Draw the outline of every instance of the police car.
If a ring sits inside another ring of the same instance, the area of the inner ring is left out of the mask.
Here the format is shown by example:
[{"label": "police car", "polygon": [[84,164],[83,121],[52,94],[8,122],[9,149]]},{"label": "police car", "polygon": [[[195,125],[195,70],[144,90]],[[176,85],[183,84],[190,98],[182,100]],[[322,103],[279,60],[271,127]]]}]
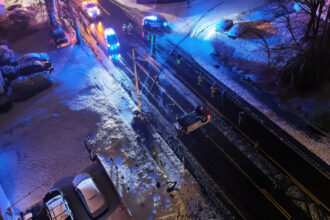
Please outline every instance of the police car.
[{"label": "police car", "polygon": [[117,36],[115,32],[112,28],[106,28],[104,31],[104,37],[106,45],[107,45],[108,51],[110,55],[109,57],[113,59],[119,58],[120,56],[119,52],[120,46]]},{"label": "police car", "polygon": [[161,28],[166,29],[168,27],[168,23],[165,18],[160,18],[160,17],[155,15],[151,15],[151,16],[144,17],[142,24],[143,27],[146,28]]},{"label": "police car", "polygon": [[85,1],[84,3],[83,1],[83,9],[85,13],[86,13],[89,18],[94,19],[98,18],[99,17],[101,13],[99,8],[98,7],[96,2],[94,1],[88,1],[90,2]]},{"label": "police car", "polygon": [[174,125],[177,132],[181,134],[187,134],[197,129],[202,126],[206,125],[211,119],[211,117],[209,113],[201,106],[197,106],[194,112],[187,113],[181,116],[176,119],[177,120]]}]

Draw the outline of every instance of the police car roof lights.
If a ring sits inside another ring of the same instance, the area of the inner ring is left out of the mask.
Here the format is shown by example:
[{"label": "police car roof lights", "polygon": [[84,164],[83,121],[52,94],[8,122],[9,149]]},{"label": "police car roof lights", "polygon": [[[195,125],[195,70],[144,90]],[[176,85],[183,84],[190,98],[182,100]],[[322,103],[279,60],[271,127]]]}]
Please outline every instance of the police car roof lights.
[{"label": "police car roof lights", "polygon": [[105,35],[115,35],[115,31],[111,28],[106,28],[104,32]]},{"label": "police car roof lights", "polygon": [[153,15],[154,16],[149,16],[145,17],[146,20],[150,20],[154,21],[158,20],[158,17]]}]

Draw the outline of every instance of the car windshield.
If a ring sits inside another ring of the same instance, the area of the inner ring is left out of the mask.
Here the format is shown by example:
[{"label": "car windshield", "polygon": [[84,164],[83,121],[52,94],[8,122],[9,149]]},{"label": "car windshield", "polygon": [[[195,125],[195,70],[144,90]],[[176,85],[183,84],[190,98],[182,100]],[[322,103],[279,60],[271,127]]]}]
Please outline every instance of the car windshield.
[{"label": "car windshield", "polygon": [[112,35],[107,35],[107,40],[108,44],[114,44],[118,42],[116,37],[113,33]]}]

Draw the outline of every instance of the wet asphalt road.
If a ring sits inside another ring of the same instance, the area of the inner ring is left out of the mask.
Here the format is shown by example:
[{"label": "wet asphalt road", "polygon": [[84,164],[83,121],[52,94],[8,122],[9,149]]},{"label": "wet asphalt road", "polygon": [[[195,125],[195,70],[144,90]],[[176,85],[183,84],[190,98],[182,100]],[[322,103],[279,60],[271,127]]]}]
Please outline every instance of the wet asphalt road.
[{"label": "wet asphalt road", "polygon": [[[285,196],[283,192],[275,188],[268,178],[263,174],[234,146],[229,142],[215,126],[210,123],[203,128],[194,132],[190,135],[178,137],[192,153],[215,182],[225,193],[235,207],[231,207],[237,215],[243,218],[252,219],[284,219],[290,216],[294,219],[306,219],[304,213],[299,209]],[[200,89],[197,84],[198,69],[193,62],[188,62],[184,65],[176,66],[175,61],[176,54],[169,56],[166,65],[170,71],[159,71],[160,66],[152,64],[153,59],[157,60],[157,56],[167,57],[159,53],[160,44],[156,46],[156,53],[153,49],[142,36],[143,31],[140,25],[140,21],[131,20],[123,10],[116,5],[106,0],[100,0],[99,3],[110,15],[103,13],[101,19],[104,26],[114,28],[118,35],[121,47],[121,61],[114,61],[115,65],[125,73],[120,82],[125,90],[135,99],[134,80],[134,75],[132,71],[133,63],[131,53],[131,46],[136,47],[137,69],[141,93],[143,98],[147,98],[148,100],[170,124],[174,123],[176,116],[193,110],[195,106],[190,102],[180,88],[176,88],[169,79],[168,73],[173,77],[180,78],[191,84],[206,97],[211,94],[207,91],[211,85],[208,84],[202,85],[203,89]],[[132,22],[134,28],[133,33],[129,35],[124,34],[121,30],[122,23]],[[108,53],[101,43],[101,48],[103,52]],[[160,34],[166,34],[162,32],[156,32],[156,38]],[[217,100],[220,104],[219,96],[212,101]],[[132,83],[128,86],[127,81]],[[167,47],[165,51],[169,51]]]}]

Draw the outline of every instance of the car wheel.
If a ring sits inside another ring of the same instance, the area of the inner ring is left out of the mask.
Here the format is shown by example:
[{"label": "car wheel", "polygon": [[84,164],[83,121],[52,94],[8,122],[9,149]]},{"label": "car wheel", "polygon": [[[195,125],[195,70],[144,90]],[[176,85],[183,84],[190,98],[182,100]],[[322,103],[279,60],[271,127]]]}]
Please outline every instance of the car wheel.
[{"label": "car wheel", "polygon": [[201,120],[204,124],[207,120],[207,117],[205,116],[203,116]]}]

